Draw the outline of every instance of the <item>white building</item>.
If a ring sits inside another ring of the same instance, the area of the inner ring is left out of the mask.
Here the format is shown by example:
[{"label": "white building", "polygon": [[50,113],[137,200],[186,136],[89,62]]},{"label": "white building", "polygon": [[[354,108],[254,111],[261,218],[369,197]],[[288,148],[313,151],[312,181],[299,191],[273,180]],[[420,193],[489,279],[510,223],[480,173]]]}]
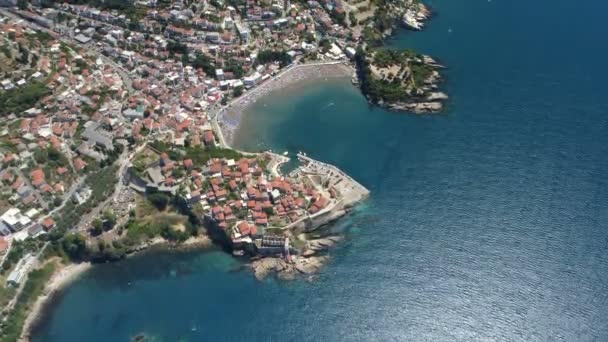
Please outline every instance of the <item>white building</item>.
[{"label": "white building", "polygon": [[14,88],[14,84],[12,83],[10,79],[6,79],[0,82],[0,84],[5,90],[9,90],[13,88]]},{"label": "white building", "polygon": [[220,81],[224,80],[224,73],[223,69],[216,69],[215,73],[216,75],[217,80],[221,80]]},{"label": "white building", "polygon": [[356,50],[352,47],[346,47],[345,51],[347,56],[351,59],[353,59],[354,58],[356,54]]},{"label": "white building", "polygon": [[247,87],[252,87],[259,83],[261,79],[262,78],[260,73],[256,72],[249,76],[244,78],[243,81],[244,85]]},{"label": "white building", "polygon": [[10,286],[16,287],[23,282],[29,270],[33,264],[35,260],[35,256],[28,254],[18,262],[14,270],[11,272],[7,278],[7,285]]},{"label": "white building", "polygon": [[250,37],[250,33],[248,27],[243,23],[237,21],[235,24],[236,30],[238,31],[240,38],[244,40],[244,41],[248,41]]},{"label": "white building", "polygon": [[139,111],[132,109],[128,109],[122,112],[124,117],[130,120],[141,119],[145,118],[144,117],[144,113],[143,111]]},{"label": "white building", "polygon": [[5,212],[1,217],[0,215],[0,220],[13,231],[18,231],[29,225],[31,221],[28,217],[23,215],[18,208],[11,208]]},{"label": "white building", "polygon": [[280,191],[277,189],[273,189],[270,193],[270,194],[272,201],[276,203],[280,198]]},{"label": "white building", "polygon": [[11,234],[11,232],[8,226],[2,222],[0,222],[0,235],[7,236]]}]

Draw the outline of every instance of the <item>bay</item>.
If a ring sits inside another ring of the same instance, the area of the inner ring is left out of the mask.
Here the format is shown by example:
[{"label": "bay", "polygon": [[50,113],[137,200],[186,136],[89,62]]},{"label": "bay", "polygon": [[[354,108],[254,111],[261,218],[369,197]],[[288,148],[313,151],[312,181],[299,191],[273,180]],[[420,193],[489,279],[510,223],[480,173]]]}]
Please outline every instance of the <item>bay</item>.
[{"label": "bay", "polygon": [[429,0],[437,14],[422,33],[399,32],[389,45],[429,53],[447,66],[445,90],[451,97],[445,114],[428,116],[395,114],[370,106],[348,80],[324,81],[259,100],[246,114],[236,146],[241,148],[304,151],[313,157],[338,165],[372,191],[371,198],[338,225],[346,231],[347,240],[333,252],[331,261],[315,282],[281,282],[271,279],[259,283],[231,257],[219,251],[186,253],[155,252],[120,263],[97,267],[65,291],[34,336],[35,341],[124,341],[143,331],[161,341],[394,341],[608,341],[608,102],[606,91],[608,45],[602,43],[607,32],[603,17],[608,5],[600,1],[465,1]]}]

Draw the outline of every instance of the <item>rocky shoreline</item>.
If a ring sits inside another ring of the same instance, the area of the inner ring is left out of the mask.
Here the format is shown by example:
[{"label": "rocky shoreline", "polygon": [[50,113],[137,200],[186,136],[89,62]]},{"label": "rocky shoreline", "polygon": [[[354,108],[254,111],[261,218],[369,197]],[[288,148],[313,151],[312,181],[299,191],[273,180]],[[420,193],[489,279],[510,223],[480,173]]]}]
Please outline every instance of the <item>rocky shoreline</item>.
[{"label": "rocky shoreline", "polygon": [[413,94],[413,101],[409,102],[401,102],[389,103],[387,107],[391,110],[404,111],[412,112],[416,114],[433,113],[437,113],[443,111],[443,102],[449,99],[448,95],[443,92],[439,91],[439,84],[444,80],[438,70],[446,68],[429,56],[423,55],[423,61],[424,65],[429,66],[433,70],[430,76],[426,79],[425,79],[423,88],[418,91],[420,92]]},{"label": "rocky shoreline", "polygon": [[254,260],[250,265],[256,278],[261,281],[271,274],[276,274],[277,277],[282,280],[294,280],[298,274],[307,275],[316,274],[329,258],[328,256],[313,256],[306,258],[299,258],[297,262],[289,263],[282,258],[274,257],[267,257]]},{"label": "rocky shoreline", "polygon": [[253,259],[249,266],[252,270],[256,279],[261,280],[274,273],[279,279],[286,280],[294,280],[298,275],[309,276],[315,274],[324,266],[329,259],[328,251],[334,247],[345,238],[339,235],[333,235],[325,237],[307,240],[307,244],[300,255],[294,256],[290,263],[283,258],[275,257],[262,257]]},{"label": "rocky shoreline", "polygon": [[[439,90],[439,85],[443,80],[439,70],[446,68],[429,56],[391,49],[376,49],[382,45],[385,39],[393,35],[395,28],[399,26],[415,31],[420,31],[424,29],[426,21],[430,19],[433,13],[426,5],[414,0],[396,0],[389,3],[387,8],[383,9],[379,14],[384,20],[392,21],[393,25],[379,27],[382,39],[375,41],[365,41],[361,44],[356,56],[357,82],[368,102],[392,111],[420,114],[443,112],[444,102],[449,99],[447,95]],[[385,58],[374,59],[375,54],[381,55]],[[383,50],[389,51],[389,60]]]},{"label": "rocky shoreline", "polygon": [[406,28],[417,31],[421,31],[424,27],[424,22],[430,19],[432,12],[427,6],[421,3],[417,3],[408,8],[402,16],[401,22]]}]

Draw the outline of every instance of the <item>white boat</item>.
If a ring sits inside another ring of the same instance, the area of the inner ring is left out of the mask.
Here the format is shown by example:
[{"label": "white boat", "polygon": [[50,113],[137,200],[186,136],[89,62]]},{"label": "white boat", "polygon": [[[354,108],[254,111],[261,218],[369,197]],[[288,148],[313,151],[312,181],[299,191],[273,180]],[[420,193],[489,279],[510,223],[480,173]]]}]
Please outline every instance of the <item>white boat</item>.
[{"label": "white boat", "polygon": [[285,156],[289,155],[288,154],[288,151],[286,151],[282,154]]}]

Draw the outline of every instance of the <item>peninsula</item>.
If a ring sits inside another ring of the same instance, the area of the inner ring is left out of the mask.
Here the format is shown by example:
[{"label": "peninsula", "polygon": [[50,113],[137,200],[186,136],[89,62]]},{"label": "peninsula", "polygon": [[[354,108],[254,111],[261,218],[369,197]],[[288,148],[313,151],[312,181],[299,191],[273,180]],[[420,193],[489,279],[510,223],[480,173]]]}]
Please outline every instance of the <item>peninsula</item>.
[{"label": "peninsula", "polygon": [[418,113],[437,112],[443,109],[442,101],[447,100],[447,95],[437,90],[437,84],[441,79],[438,69],[443,67],[429,56],[419,55],[411,51],[379,50],[368,52],[360,50],[356,57],[361,90],[371,102],[383,105],[392,110],[413,112]]},{"label": "peninsula", "polygon": [[91,264],[118,260],[158,243],[177,248],[201,248],[216,244],[251,263],[255,276],[260,279],[273,271],[286,279],[315,272],[327,258],[326,251],[343,238],[329,234],[323,229],[369,195],[369,190],[337,168],[298,153],[299,167],[285,175],[280,169],[289,158],[269,152],[249,153],[229,147],[244,108],[258,97],[299,82],[313,82],[319,78],[351,77],[371,102],[393,109],[414,112],[439,111],[446,96],[437,91],[439,65],[428,56],[380,49],[381,41],[398,25],[420,30],[431,12],[413,0],[272,2],[264,1],[195,2],[169,1],[7,1],[0,4],[0,117],[0,182],[2,196],[0,200],[0,293],[1,311],[0,341],[26,340],[44,305],[53,294]]}]

